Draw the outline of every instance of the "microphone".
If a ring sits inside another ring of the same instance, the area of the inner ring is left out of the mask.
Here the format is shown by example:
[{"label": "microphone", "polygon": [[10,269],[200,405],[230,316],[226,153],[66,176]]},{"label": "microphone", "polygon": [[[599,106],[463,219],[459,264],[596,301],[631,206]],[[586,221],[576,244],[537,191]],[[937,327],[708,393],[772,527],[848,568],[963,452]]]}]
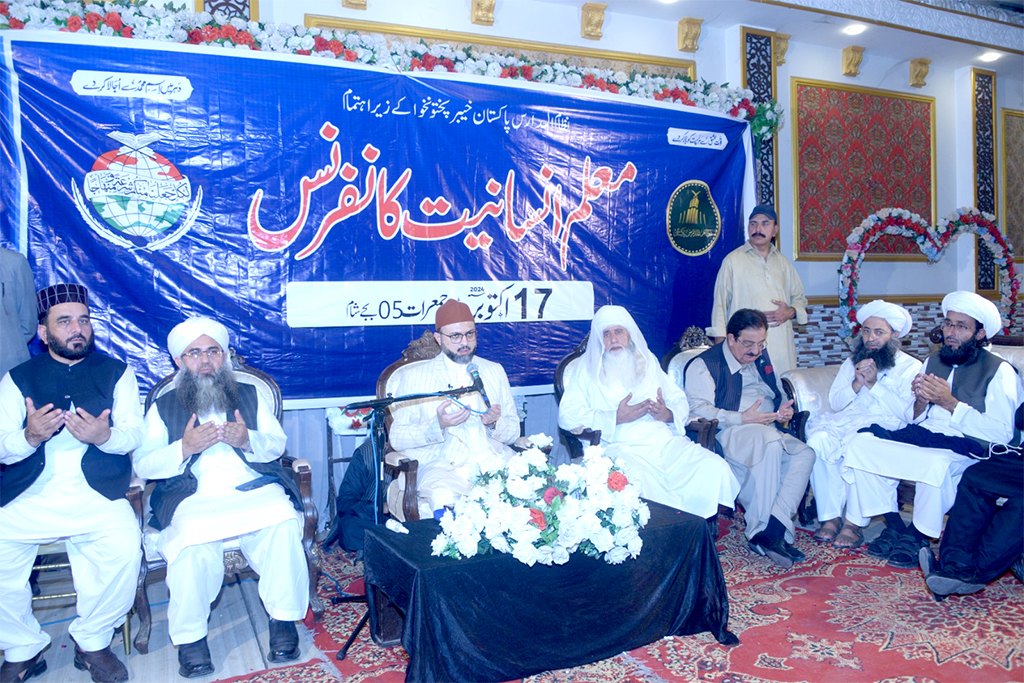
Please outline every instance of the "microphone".
[{"label": "microphone", "polygon": [[474,363],[470,363],[467,367],[467,371],[474,382],[473,386],[480,394],[488,411],[491,409],[491,404],[484,387],[482,379],[479,373],[478,366]]}]

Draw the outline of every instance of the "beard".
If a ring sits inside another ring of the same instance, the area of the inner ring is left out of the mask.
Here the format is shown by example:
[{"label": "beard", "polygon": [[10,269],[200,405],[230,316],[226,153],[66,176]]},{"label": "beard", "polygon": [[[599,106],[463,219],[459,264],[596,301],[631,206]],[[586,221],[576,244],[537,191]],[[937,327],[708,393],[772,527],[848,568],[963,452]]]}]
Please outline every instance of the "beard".
[{"label": "beard", "polygon": [[470,349],[469,345],[461,347],[453,351],[443,346],[441,348],[444,355],[457,364],[466,365],[470,363],[475,355],[475,349],[472,349],[470,353],[463,355],[459,355],[458,352],[464,349]]},{"label": "beard", "polygon": [[851,348],[852,352],[852,360],[854,365],[865,359],[870,359],[874,361],[878,371],[886,370],[894,367],[897,353],[899,350],[900,343],[898,338],[894,336],[890,339],[888,343],[876,350],[871,349],[867,347],[862,338],[858,335],[854,340]]},{"label": "beard", "polygon": [[[83,359],[91,353],[94,349],[94,337],[91,333],[87,336],[81,335],[72,338],[64,342],[59,341],[52,336],[48,336],[48,347],[57,355],[65,359],[75,361]],[[85,339],[84,345],[77,350],[70,347],[70,342]]]},{"label": "beard", "polygon": [[982,349],[982,344],[976,337],[972,337],[969,341],[961,344],[959,348],[953,348],[949,346],[944,342],[939,353],[940,359],[949,365],[967,365],[973,363],[979,355]]},{"label": "beard", "polygon": [[631,341],[627,348],[604,352],[601,373],[603,381],[610,387],[627,389],[631,389],[638,385],[644,376],[646,368],[646,362],[637,352]]},{"label": "beard", "polygon": [[211,413],[227,413],[237,407],[239,395],[237,381],[230,366],[224,363],[219,370],[210,375],[202,375],[182,366],[175,382],[179,402],[188,414],[194,414],[198,417]]}]

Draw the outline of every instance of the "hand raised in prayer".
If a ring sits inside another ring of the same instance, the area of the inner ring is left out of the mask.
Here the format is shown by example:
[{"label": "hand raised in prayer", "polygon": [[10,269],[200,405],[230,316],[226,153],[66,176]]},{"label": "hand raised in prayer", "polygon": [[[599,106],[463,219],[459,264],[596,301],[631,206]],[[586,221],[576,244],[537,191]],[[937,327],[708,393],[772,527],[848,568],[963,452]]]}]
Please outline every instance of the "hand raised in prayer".
[{"label": "hand raised in prayer", "polygon": [[794,403],[794,399],[791,399],[780,405],[779,409],[775,414],[775,421],[781,423],[788,422],[793,416],[794,412],[792,407]]},{"label": "hand raised in prayer", "polygon": [[758,410],[764,398],[758,398],[749,408],[742,412],[742,424],[755,424],[768,425],[775,421],[776,417],[776,413],[771,413],[761,412]]},{"label": "hand raised in prayer", "polygon": [[109,439],[111,434],[109,417],[111,413],[110,409],[106,409],[95,417],[80,407],[73,411],[65,411],[64,416],[64,422],[69,432],[81,442],[96,445],[101,445]]},{"label": "hand raised in prayer", "polygon": [[789,306],[784,302],[772,299],[772,303],[776,305],[777,309],[764,311],[770,327],[776,327],[785,322],[795,317],[796,313],[795,309]]},{"label": "hand raised in prayer", "polygon": [[946,409],[951,412],[955,409],[958,400],[952,396],[950,385],[947,381],[932,374],[922,374],[915,378],[916,385],[915,394],[922,399]]},{"label": "hand raised in prayer", "polygon": [[632,422],[648,414],[650,401],[646,400],[634,405],[628,403],[632,398],[633,394],[630,392],[618,405],[616,417],[616,424],[622,424]]},{"label": "hand raised in prayer", "polygon": [[43,442],[47,440],[64,425],[63,410],[54,407],[53,403],[49,403],[36,410],[31,398],[26,397],[25,401],[27,412],[27,421],[25,429],[25,437],[30,446],[37,448]]},{"label": "hand raised in prayer", "polygon": [[183,461],[194,455],[200,453],[219,442],[217,424],[209,422],[196,426],[197,416],[193,412],[186,426],[182,439],[182,449]]},{"label": "hand raised in prayer", "polygon": [[249,446],[249,438],[247,426],[239,410],[235,409],[235,422],[227,422],[217,425],[218,440],[244,452],[248,450]]},{"label": "hand raised in prayer", "polygon": [[858,392],[863,387],[872,388],[877,380],[877,366],[872,358],[862,360],[855,365],[855,378],[853,384],[854,391]]},{"label": "hand raised in prayer", "polygon": [[501,406],[498,404],[492,404],[491,408],[480,417],[484,425],[493,427],[501,416]]},{"label": "hand raised in prayer", "polygon": [[454,403],[450,400],[446,400],[437,408],[437,414],[440,426],[444,429],[464,423],[469,418],[471,414],[469,410],[461,407],[457,410],[452,412],[447,411],[448,407]]},{"label": "hand raised in prayer", "polygon": [[657,390],[657,401],[648,401],[649,404],[648,413],[657,420],[670,423],[674,420],[673,412],[668,408],[664,400],[661,388]]}]

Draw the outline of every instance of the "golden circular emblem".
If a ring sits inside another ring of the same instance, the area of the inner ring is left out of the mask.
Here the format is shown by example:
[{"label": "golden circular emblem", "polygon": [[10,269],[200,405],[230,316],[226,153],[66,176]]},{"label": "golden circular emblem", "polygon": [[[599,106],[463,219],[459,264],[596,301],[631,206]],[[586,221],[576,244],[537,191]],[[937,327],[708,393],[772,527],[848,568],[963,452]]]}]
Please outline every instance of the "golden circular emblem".
[{"label": "golden circular emblem", "polygon": [[689,180],[678,186],[671,197],[666,210],[668,238],[674,248],[681,253],[691,256],[697,256],[707,253],[713,247],[721,232],[721,217],[707,184],[697,180]]}]

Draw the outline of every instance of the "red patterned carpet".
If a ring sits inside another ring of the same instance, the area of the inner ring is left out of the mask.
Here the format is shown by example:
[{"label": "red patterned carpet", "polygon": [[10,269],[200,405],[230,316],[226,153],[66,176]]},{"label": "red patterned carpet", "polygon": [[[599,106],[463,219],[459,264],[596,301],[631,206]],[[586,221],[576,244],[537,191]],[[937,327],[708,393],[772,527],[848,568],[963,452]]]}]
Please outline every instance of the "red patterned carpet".
[{"label": "red patterned carpet", "polygon": [[[809,560],[786,572],[749,552],[742,534],[742,516],[723,522],[719,550],[730,594],[730,628],[742,642],[731,650],[720,645],[708,634],[663,640],[591,665],[540,674],[527,679],[530,683],[576,682],[613,683],[623,682],[698,681],[729,683],[852,681],[967,683],[1024,681],[1024,587],[1009,573],[978,594],[935,601],[925,587],[920,570],[895,570],[857,550],[844,552],[815,543],[805,531],[798,540]],[[364,611],[365,604],[330,605],[321,624],[306,620],[324,659],[234,679],[256,683],[286,683],[332,681],[403,681],[407,656],[401,647],[383,649],[372,643],[365,628],[344,662],[333,659]],[[349,592],[362,592],[362,566],[353,562],[354,555],[335,552],[328,556],[325,571]],[[332,578],[322,577],[319,588],[326,598],[338,593]]]}]

